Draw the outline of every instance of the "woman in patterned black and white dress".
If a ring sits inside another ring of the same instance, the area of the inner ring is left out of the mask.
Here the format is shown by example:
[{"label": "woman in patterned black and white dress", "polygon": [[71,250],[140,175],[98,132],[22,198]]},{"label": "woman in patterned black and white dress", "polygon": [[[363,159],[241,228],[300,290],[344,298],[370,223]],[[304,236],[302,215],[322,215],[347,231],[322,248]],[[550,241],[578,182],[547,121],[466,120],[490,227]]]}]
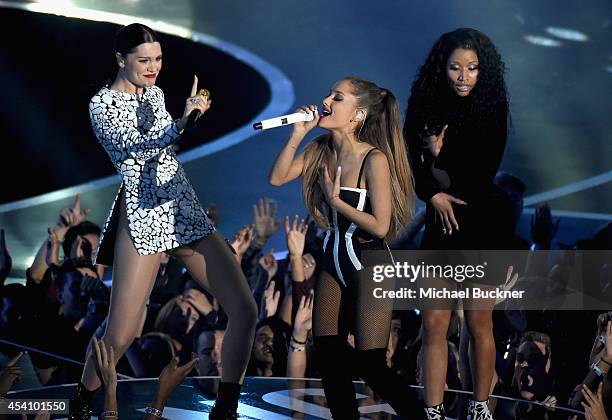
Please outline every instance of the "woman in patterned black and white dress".
[{"label": "woman in patterned black and white dress", "polygon": [[[115,42],[115,52],[119,70],[113,83],[104,87],[90,100],[89,111],[94,133],[110,157],[123,182],[104,228],[96,258],[97,262],[113,266],[113,282],[107,328],[102,339],[106,346],[113,346],[117,361],[133,341],[156,277],[163,251],[174,255],[198,282],[215,296],[228,314],[230,321],[225,335],[222,353],[224,367],[216,403],[210,418],[215,419],[235,418],[239,392],[251,350],[257,313],[257,309],[246,280],[229,247],[206,215],[171,146],[180,136],[187,123],[188,115],[196,109],[203,113],[209,109],[211,102],[207,97],[197,95],[197,77],[181,118],[173,120],[165,108],[163,92],[154,85],[162,65],[162,50],[155,33],[142,24],[131,24],[119,30]],[[89,418],[91,396],[100,385],[92,358],[88,357],[69,418]]]}]

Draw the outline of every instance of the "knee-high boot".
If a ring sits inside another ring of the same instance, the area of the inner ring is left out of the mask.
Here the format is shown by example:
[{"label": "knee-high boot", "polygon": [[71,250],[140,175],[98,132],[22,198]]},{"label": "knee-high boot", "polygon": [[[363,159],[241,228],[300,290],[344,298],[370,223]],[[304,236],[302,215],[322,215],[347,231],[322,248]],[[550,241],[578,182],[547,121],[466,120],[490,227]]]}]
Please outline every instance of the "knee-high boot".
[{"label": "knee-high boot", "polygon": [[387,366],[386,361],[386,348],[377,348],[379,349],[363,350],[357,351],[357,359],[358,373],[360,376],[370,388],[390,405],[391,405],[398,415],[403,418],[415,418],[415,412],[421,414],[418,408],[422,405],[418,400],[415,394],[411,392],[408,385],[404,383],[399,375]]},{"label": "knee-high boot", "polygon": [[328,407],[330,410],[334,419],[349,420],[360,418],[352,379],[350,360],[351,359],[350,348],[347,342],[338,336],[321,336],[314,338],[316,363],[320,373]]}]

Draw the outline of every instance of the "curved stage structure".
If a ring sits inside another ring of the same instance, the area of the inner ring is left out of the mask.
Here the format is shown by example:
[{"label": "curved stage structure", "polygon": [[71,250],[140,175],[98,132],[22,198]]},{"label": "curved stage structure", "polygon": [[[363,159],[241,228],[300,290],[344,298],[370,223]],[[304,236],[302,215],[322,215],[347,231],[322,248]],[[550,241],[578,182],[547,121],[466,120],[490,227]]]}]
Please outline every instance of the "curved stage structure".
[{"label": "curved stage structure", "polygon": [[[286,420],[295,418],[302,419],[330,419],[331,415],[326,406],[322,387],[319,379],[305,379],[246,377],[241,393],[239,408],[240,419]],[[188,377],[173,393],[164,410],[164,418],[175,420],[206,419],[213,404],[218,381],[218,377]],[[145,409],[150,403],[157,389],[157,378],[120,380],[118,386],[118,404],[121,419],[141,419]],[[516,408],[522,411],[536,410],[533,414],[547,412],[555,418],[564,418],[581,412],[559,407],[552,411],[546,411],[540,404],[504,397],[491,396],[491,400],[496,402],[495,420],[513,420]],[[361,382],[354,382],[362,419],[398,419],[393,410],[388,404],[373,395],[371,390]],[[73,395],[75,384],[20,391],[8,394],[9,399],[68,399]],[[421,387],[410,387],[410,392],[406,397],[414,401],[414,419],[421,419],[421,403],[418,399]],[[97,392],[94,402],[94,410],[102,411],[103,397],[102,392]],[[452,400],[464,395],[462,391],[446,390],[446,398]],[[57,414],[52,418],[63,419],[67,415]],[[448,419],[453,420],[452,414]]]}]

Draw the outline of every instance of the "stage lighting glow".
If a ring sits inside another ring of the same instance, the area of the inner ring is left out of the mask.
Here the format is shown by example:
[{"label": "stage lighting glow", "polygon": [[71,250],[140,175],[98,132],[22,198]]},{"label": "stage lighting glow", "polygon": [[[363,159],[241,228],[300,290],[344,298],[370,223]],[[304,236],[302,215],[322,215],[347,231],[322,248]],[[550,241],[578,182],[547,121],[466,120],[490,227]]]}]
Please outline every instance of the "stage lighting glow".
[{"label": "stage lighting glow", "polygon": [[612,66],[610,65],[609,65],[605,67],[608,72],[612,74]]},{"label": "stage lighting glow", "polygon": [[33,264],[35,257],[35,255],[34,255],[27,257],[24,261],[24,265],[25,267],[29,267]]},{"label": "stage lighting glow", "polygon": [[555,36],[562,39],[567,40],[581,42],[586,42],[590,40],[589,36],[579,31],[571,29],[559,27],[548,27],[544,30],[549,34]]},{"label": "stage lighting glow", "polygon": [[541,36],[531,35],[524,36],[524,40],[532,44],[545,47],[559,47],[563,44],[559,41],[554,39]]}]

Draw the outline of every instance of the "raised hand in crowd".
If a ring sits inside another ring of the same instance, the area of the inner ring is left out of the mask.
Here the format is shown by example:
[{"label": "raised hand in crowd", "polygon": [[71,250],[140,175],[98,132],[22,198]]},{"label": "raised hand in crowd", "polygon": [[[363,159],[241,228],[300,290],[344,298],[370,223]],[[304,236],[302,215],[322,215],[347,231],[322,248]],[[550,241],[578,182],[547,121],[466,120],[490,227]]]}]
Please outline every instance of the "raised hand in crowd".
[{"label": "raised hand in crowd", "polygon": [[601,382],[603,375],[608,375],[612,365],[612,311],[600,314],[597,320],[597,335],[590,354],[589,361],[590,369],[582,383],[575,387],[573,392],[569,399],[568,405],[572,408],[576,409],[580,409],[580,405],[585,401],[583,386],[593,389]]},{"label": "raised hand in crowd", "polygon": [[242,258],[246,251],[249,247],[253,239],[253,233],[254,225],[249,225],[242,228],[234,237],[231,244],[236,253],[236,257],[239,263],[241,262]]},{"label": "raised hand in crowd", "polygon": [[292,335],[289,346],[289,353],[287,363],[287,376],[293,378],[301,378],[305,376],[307,364],[306,345],[309,333],[312,327],[312,316],[313,298],[312,294],[309,296],[302,296],[295,316]]},{"label": "raised hand in crowd", "polygon": [[273,278],[276,273],[278,269],[278,263],[273,253],[274,249],[271,249],[267,255],[262,256],[259,260],[259,265],[264,269],[267,274],[268,280],[269,282]]},{"label": "raised hand in crowd", "polygon": [[5,237],[5,233],[4,229],[0,229],[0,286],[3,285],[6,278],[10,272],[12,267],[12,259],[9,251],[6,246]]},{"label": "raised hand in crowd", "polygon": [[265,290],[263,302],[263,310],[261,311],[263,318],[267,318],[273,316],[277,313],[281,292],[279,291],[275,291],[275,281],[271,280]]},{"label": "raised hand in crowd", "polygon": [[81,197],[78,193],[75,198],[74,204],[66,206],[60,211],[60,215],[57,226],[62,226],[68,228],[77,225],[83,221],[91,211],[91,208],[81,209]]},{"label": "raised hand in crowd", "polygon": [[4,397],[6,394],[12,387],[14,383],[19,381],[21,377],[22,371],[21,367],[15,365],[24,353],[25,352],[20,352],[9,360],[6,365],[0,371],[0,397]]},{"label": "raised hand in crowd", "polygon": [[254,220],[254,227],[255,233],[254,244],[261,248],[264,246],[268,239],[274,235],[279,230],[280,224],[276,219],[278,207],[276,202],[266,197],[260,199],[258,204],[253,204]]},{"label": "raised hand in crowd", "polygon": [[542,402],[543,406],[549,411],[553,411],[557,404],[557,400],[555,396],[553,395],[548,395]]},{"label": "raised hand in crowd", "polygon": [[[49,413],[46,411],[39,411],[41,412],[37,413],[33,420],[47,420],[51,418]],[[24,417],[27,419],[27,416]]]},{"label": "raised hand in crowd", "polygon": [[587,386],[583,384],[581,391],[585,401],[581,403],[585,411],[585,420],[608,420],[608,416],[606,414],[603,403],[603,382],[601,382],[598,387],[596,394],[591,391]]},{"label": "raised hand in crowd", "polygon": [[58,266],[60,265],[60,257],[59,253],[60,249],[60,241],[57,231],[50,228],[48,228],[48,245],[46,257],[46,262],[47,266],[55,265]]},{"label": "raised hand in crowd", "polygon": [[312,293],[310,296],[302,296],[295,316],[293,330],[293,337],[299,342],[304,342],[308,337],[309,332],[312,328],[312,311],[314,298]]},{"label": "raised hand in crowd", "polygon": [[184,294],[184,301],[191,304],[201,315],[205,316],[212,312],[214,309],[213,305],[204,293],[194,288],[189,288]]},{"label": "raised hand in crowd", "polygon": [[74,203],[66,206],[60,211],[56,225],[52,228],[48,228],[48,236],[39,249],[29,270],[29,276],[34,282],[39,283],[42,279],[44,274],[48,267],[47,260],[51,255],[50,252],[53,245],[51,241],[51,230],[58,243],[62,243],[69,228],[77,225],[83,221],[91,211],[89,208],[81,209],[81,196],[77,193]]},{"label": "raised hand in crowd", "polygon": [[290,255],[293,256],[301,256],[304,250],[306,234],[308,227],[304,219],[300,220],[298,215],[296,214],[293,219],[293,223],[290,224],[289,216],[285,216],[285,227],[287,247]]},{"label": "raised hand in crowd", "polygon": [[531,231],[532,243],[536,249],[550,249],[553,240],[558,230],[560,219],[553,221],[550,208],[546,202],[545,204],[536,208],[535,212],[532,216],[531,221]]},{"label": "raised hand in crowd", "polygon": [[309,253],[302,255],[302,262],[304,269],[304,276],[306,280],[310,279],[313,275],[315,271],[316,267],[316,261],[314,257]]},{"label": "raised hand in crowd", "polygon": [[174,357],[163,370],[160,375],[158,388],[155,396],[150,406],[146,408],[145,420],[157,420],[162,418],[163,409],[167,401],[179,384],[180,384],[196,365],[198,361],[197,357],[181,366],[178,366],[179,361],[179,357]]},{"label": "raised hand in crowd", "polygon": [[285,219],[285,226],[286,240],[292,271],[293,282],[302,282],[307,278],[305,274],[305,269],[302,257],[305,245],[305,240],[308,227],[303,218],[300,222],[298,214],[296,214],[293,219],[293,223],[291,224],[288,215]]},{"label": "raised hand in crowd", "polygon": [[93,346],[93,351],[90,357],[94,358],[97,373],[101,381],[104,388],[104,411],[100,414],[100,418],[118,418],[118,410],[116,394],[117,382],[116,364],[114,350],[112,346],[108,346],[102,341],[93,336],[92,338]]}]

